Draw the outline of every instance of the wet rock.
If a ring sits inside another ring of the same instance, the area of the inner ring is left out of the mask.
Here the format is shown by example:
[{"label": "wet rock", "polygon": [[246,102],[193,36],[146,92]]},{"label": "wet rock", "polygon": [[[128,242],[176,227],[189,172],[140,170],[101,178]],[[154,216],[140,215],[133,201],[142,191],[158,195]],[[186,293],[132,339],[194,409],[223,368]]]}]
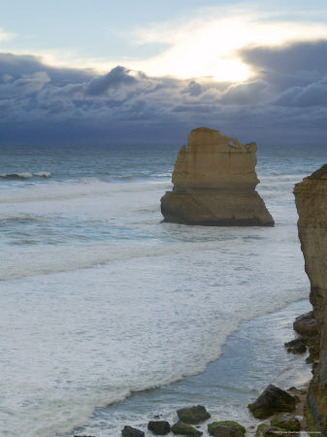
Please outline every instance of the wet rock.
[{"label": "wet rock", "polygon": [[122,437],[144,437],[145,435],[143,431],[137,429],[130,426],[125,426],[123,430],[122,431]]},{"label": "wet rock", "polygon": [[259,419],[263,419],[267,418],[271,416],[277,412],[290,412],[294,410],[297,402],[297,398],[292,396],[285,391],[271,384],[267,387],[254,403],[248,405],[248,407],[254,416]]},{"label": "wet rock", "polygon": [[154,433],[156,435],[165,435],[169,433],[171,429],[170,424],[166,421],[160,420],[162,421],[150,421],[148,424],[148,429]]},{"label": "wet rock", "polygon": [[310,337],[318,335],[317,327],[317,323],[313,311],[311,311],[307,313],[300,316],[296,318],[293,324],[293,327],[295,331],[304,336],[306,336]]},{"label": "wet rock", "polygon": [[246,430],[243,426],[238,423],[234,421],[221,421],[217,422],[214,422],[208,425],[208,430],[209,434],[215,437],[243,437],[245,434]]},{"label": "wet rock", "polygon": [[287,351],[296,354],[302,354],[306,352],[307,350],[307,342],[308,342],[307,338],[301,337],[300,337],[284,344],[287,349]]},{"label": "wet rock", "polygon": [[267,424],[260,424],[257,429],[255,436],[256,437],[285,437],[285,430],[283,430],[277,427],[271,426]]},{"label": "wet rock", "polygon": [[298,419],[294,416],[288,413],[280,413],[271,419],[271,425],[280,428],[287,431],[294,432],[300,431],[300,423]]},{"label": "wet rock", "polygon": [[171,428],[171,431],[175,434],[189,436],[198,437],[202,435],[203,433],[190,425],[181,421],[176,422]]},{"label": "wet rock", "polygon": [[185,423],[192,424],[198,424],[210,418],[211,417],[209,413],[207,411],[204,406],[198,405],[199,406],[195,406],[188,408],[178,409],[177,414],[180,420]]},{"label": "wet rock", "polygon": [[317,360],[319,360],[320,346],[320,340],[318,334],[317,336],[308,338],[308,342],[307,344],[309,351],[309,356],[306,361],[308,363],[312,363]]}]

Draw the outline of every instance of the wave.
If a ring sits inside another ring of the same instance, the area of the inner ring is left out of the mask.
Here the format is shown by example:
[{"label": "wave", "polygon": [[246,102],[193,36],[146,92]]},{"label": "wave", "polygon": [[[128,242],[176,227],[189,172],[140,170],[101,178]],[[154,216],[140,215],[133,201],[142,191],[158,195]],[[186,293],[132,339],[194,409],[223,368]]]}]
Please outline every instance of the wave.
[{"label": "wave", "polygon": [[[60,273],[93,268],[114,262],[128,261],[145,258],[172,256],[189,253],[193,250],[200,251],[212,251],[217,249],[217,242],[202,243],[177,243],[172,245],[162,246],[156,245],[151,247],[129,244],[125,246],[118,246],[104,243],[81,246],[44,246],[43,251],[38,248],[34,249],[27,249],[22,246],[18,252],[16,248],[7,248],[7,254],[5,262],[0,265],[0,281],[13,280],[43,275],[50,275]],[[231,243],[228,241],[219,243],[222,250]]]},{"label": "wave", "polygon": [[33,175],[38,177],[47,178],[51,177],[51,173],[49,172],[44,171],[40,171],[40,172],[33,173]]},{"label": "wave", "polygon": [[[195,253],[207,254],[210,258],[216,253],[227,257],[227,253],[238,253],[241,260],[240,248],[247,244],[255,244],[262,238],[262,234],[257,235],[256,229],[245,230],[241,229],[236,235],[234,230],[224,229],[223,235],[220,228],[213,236],[210,230],[212,240],[208,240],[207,228],[198,228],[191,230],[183,228],[174,230],[179,236],[180,241],[174,241],[169,244],[156,243],[151,245],[144,244],[143,238],[142,243],[129,241],[123,244],[118,244],[111,241],[91,244],[71,245],[46,245],[30,248],[21,246],[18,251],[16,247],[6,247],[6,258],[0,266],[0,281],[20,279],[30,277],[49,275],[66,272],[81,271],[115,263],[155,259],[160,258],[165,259],[173,257],[190,258]],[[292,258],[303,257],[299,250]],[[246,257],[250,257],[251,253],[247,252]],[[188,234],[187,240],[183,232]],[[191,236],[194,231],[194,240]]]},{"label": "wave", "polygon": [[125,174],[113,176],[113,180],[123,181],[127,181],[128,182],[133,180],[136,181],[141,181],[145,179],[152,179],[156,181],[159,180],[163,180],[170,181],[171,179],[172,174],[170,173],[147,172],[137,172],[139,173],[135,173]]},{"label": "wave", "polygon": [[43,218],[35,216],[27,215],[22,215],[24,214],[15,216],[16,215],[4,217],[0,217],[0,224],[13,223],[17,222],[24,223],[43,222],[47,222],[47,220]]},{"label": "wave", "polygon": [[83,178],[74,180],[62,182],[53,181],[51,184],[43,184],[27,185],[22,188],[13,187],[9,190],[7,189],[0,193],[0,203],[6,203],[10,204],[17,203],[23,203],[39,201],[67,200],[90,196],[105,196],[109,194],[120,193],[134,193],[159,190],[163,193],[171,186],[166,182],[162,181],[122,183],[116,182],[107,182],[94,178]]},{"label": "wave", "polygon": [[49,178],[51,177],[51,173],[46,171],[41,171],[37,172],[32,172],[10,173],[6,173],[0,174],[0,178],[5,179],[15,180],[19,180],[30,179],[34,177],[43,178]]},{"label": "wave", "polygon": [[260,175],[259,179],[261,183],[267,183],[269,182],[274,184],[279,183],[288,183],[290,182],[295,183],[300,182],[303,180],[304,176],[303,174],[287,174],[283,174],[274,176],[268,175]]}]

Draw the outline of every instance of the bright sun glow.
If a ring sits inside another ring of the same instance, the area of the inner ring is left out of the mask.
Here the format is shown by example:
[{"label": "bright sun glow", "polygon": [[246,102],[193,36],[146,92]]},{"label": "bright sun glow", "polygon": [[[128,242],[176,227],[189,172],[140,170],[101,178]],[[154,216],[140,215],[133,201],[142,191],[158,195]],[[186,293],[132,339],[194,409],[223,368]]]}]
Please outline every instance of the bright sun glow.
[{"label": "bright sun glow", "polygon": [[327,31],[327,26],[319,23],[282,22],[269,20],[269,17],[263,17],[257,14],[244,13],[240,11],[229,12],[229,16],[215,16],[216,10],[211,10],[210,14],[203,14],[199,17],[179,26],[171,23],[140,30],[137,34],[138,44],[147,44],[164,43],[169,47],[159,55],[149,59],[129,62],[128,67],[144,71],[148,74],[159,76],[168,75],[183,78],[209,77],[217,81],[242,81],[248,79],[255,74],[241,59],[237,52],[242,48],[261,45],[276,46],[294,41],[313,40],[326,37]]}]

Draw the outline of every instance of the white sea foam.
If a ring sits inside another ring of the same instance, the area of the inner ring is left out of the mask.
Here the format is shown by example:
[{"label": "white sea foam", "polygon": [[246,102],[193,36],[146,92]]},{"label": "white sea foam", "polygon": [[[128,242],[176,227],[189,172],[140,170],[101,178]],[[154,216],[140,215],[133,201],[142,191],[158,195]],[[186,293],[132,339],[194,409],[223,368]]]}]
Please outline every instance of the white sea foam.
[{"label": "white sea foam", "polygon": [[0,174],[0,178],[7,179],[29,179],[34,177],[49,178],[51,177],[51,173],[46,171],[40,171],[38,172],[28,172],[10,173],[6,173]]},{"label": "white sea foam", "polygon": [[120,192],[140,193],[144,191],[152,191],[160,189],[162,190],[169,189],[170,185],[166,182],[140,183],[109,183],[101,181],[95,178],[84,178],[77,181],[75,180],[70,182],[56,183],[45,185],[37,185],[21,187],[16,189],[12,188],[9,192],[7,189],[0,190],[0,203],[25,203],[37,201],[43,202],[47,201],[71,199],[87,196],[104,196],[111,193],[122,193]]},{"label": "white sea foam", "polygon": [[[6,405],[7,413],[19,415],[20,428],[16,430],[15,423],[10,422],[10,435],[17,436],[24,426],[26,436],[44,436],[69,429],[71,424],[79,425],[86,421],[95,405],[100,406],[125,397],[131,392],[162,385],[204,370],[207,363],[217,358],[228,335],[235,330],[241,321],[278,308],[291,301],[304,297],[307,292],[299,276],[291,286],[282,265],[287,256],[276,264],[276,258],[269,256],[270,272],[265,271],[267,259],[258,259],[259,253],[245,243],[241,248],[245,254],[236,264],[234,260],[236,247],[224,248],[224,260],[219,251],[199,251],[198,247],[174,255],[114,261],[106,265],[92,269],[66,272],[6,282],[2,290],[2,298],[6,305],[6,312],[1,319],[2,344],[6,378],[3,394],[10,388],[10,403]],[[279,285],[277,290],[273,281],[279,271]],[[43,424],[38,430],[34,424],[35,420]]]},{"label": "white sea foam", "polygon": [[14,173],[6,174],[8,173],[0,174],[0,178],[9,179],[27,179],[33,177],[33,174],[29,172],[24,172],[20,173]]},{"label": "white sea foam", "polygon": [[51,173],[46,171],[41,171],[33,173],[34,176],[36,176],[44,178],[49,178],[51,177]]}]

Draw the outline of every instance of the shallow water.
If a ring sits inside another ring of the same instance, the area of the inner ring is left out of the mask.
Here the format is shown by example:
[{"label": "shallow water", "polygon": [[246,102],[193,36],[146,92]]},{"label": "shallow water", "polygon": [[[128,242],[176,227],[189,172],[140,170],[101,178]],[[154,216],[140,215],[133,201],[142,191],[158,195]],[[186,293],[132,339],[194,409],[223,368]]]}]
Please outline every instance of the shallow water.
[{"label": "shallow water", "polygon": [[254,419],[247,409],[248,403],[253,402],[267,385],[271,383],[285,389],[295,386],[301,387],[311,378],[311,366],[305,363],[305,355],[288,354],[283,344],[295,336],[291,322],[299,315],[310,310],[310,303],[305,299],[291,304],[279,311],[256,318],[248,322],[242,323],[239,329],[229,337],[222,349],[222,353],[219,359],[209,364],[204,372],[196,376],[187,377],[178,382],[155,389],[132,394],[128,399],[108,407],[97,409],[95,414],[89,425],[75,431],[75,435],[94,435],[100,437],[111,435],[119,435],[126,424],[142,430],[147,435],[153,435],[146,429],[149,420],[167,420],[172,424],[178,420],[176,410],[184,407],[201,404],[206,406],[211,415],[210,420],[200,426],[200,430],[206,432],[207,422],[223,420],[236,420],[247,428],[247,432],[252,436],[259,421]]}]

